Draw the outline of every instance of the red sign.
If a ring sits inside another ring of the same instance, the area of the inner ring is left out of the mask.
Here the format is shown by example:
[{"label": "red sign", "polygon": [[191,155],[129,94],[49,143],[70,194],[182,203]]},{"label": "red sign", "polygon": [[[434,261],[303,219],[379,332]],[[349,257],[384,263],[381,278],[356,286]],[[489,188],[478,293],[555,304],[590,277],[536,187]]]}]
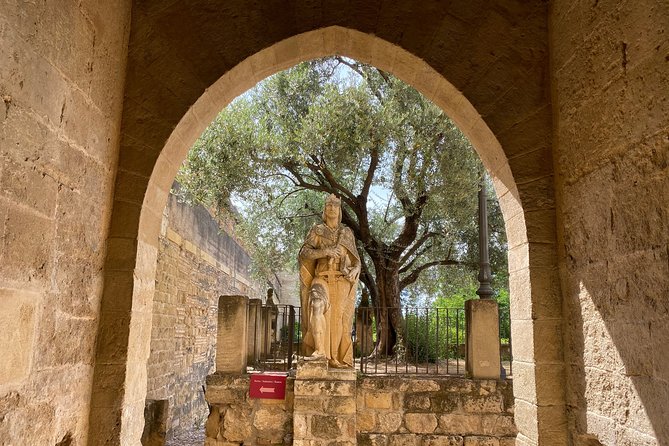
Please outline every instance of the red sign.
[{"label": "red sign", "polygon": [[249,394],[251,398],[270,399],[285,399],[286,377],[285,375],[271,374],[252,374],[250,377],[250,387]]}]

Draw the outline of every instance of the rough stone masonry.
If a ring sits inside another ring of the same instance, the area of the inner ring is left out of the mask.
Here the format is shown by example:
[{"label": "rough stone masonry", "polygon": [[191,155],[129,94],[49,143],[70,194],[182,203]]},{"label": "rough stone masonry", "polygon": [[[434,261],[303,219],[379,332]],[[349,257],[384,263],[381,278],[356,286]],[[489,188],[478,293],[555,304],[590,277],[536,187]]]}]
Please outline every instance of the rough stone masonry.
[{"label": "rough stone masonry", "polygon": [[286,400],[262,400],[249,398],[249,375],[214,374],[207,377],[207,401],[212,407],[207,423],[205,446],[262,445],[270,444],[319,446],[353,444],[364,446],[514,446],[517,431],[514,421],[514,408],[511,381],[477,380],[449,377],[432,378],[414,377],[358,377],[354,380],[334,380],[327,373],[320,376],[312,371],[301,378],[287,380]]}]

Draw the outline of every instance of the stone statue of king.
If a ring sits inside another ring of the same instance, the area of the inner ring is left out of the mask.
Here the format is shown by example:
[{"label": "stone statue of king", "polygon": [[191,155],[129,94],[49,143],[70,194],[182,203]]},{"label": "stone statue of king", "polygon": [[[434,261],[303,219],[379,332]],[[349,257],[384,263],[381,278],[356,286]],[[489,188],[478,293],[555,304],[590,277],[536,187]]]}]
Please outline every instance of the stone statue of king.
[{"label": "stone statue of king", "polygon": [[341,223],[342,217],[341,200],[334,195],[329,195],[326,200],[323,215],[323,223],[314,225],[309,232],[299,254],[300,274],[300,294],[302,310],[301,328],[303,333],[306,359],[315,359],[326,358],[330,366],[344,368],[353,366],[353,347],[351,337],[352,323],[357,285],[360,273],[360,259],[351,229]]}]

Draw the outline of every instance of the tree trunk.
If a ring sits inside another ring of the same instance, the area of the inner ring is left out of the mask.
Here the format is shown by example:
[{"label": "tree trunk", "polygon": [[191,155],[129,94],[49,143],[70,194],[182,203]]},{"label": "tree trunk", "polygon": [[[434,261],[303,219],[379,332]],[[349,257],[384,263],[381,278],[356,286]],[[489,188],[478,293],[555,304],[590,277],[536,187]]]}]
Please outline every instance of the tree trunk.
[{"label": "tree trunk", "polygon": [[374,261],[376,272],[375,280],[377,291],[377,343],[376,348],[372,355],[397,356],[401,359],[404,355],[404,326],[400,303],[399,270],[398,262],[385,258]]}]

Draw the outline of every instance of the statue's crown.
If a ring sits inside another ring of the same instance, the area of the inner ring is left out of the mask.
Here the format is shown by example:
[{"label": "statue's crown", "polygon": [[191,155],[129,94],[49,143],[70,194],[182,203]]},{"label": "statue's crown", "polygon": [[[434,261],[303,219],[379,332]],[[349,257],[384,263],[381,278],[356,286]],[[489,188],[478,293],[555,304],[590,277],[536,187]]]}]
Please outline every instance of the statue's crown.
[{"label": "statue's crown", "polygon": [[334,194],[330,194],[326,199],[326,204],[328,203],[332,203],[337,205],[341,205],[341,199],[339,198]]}]

